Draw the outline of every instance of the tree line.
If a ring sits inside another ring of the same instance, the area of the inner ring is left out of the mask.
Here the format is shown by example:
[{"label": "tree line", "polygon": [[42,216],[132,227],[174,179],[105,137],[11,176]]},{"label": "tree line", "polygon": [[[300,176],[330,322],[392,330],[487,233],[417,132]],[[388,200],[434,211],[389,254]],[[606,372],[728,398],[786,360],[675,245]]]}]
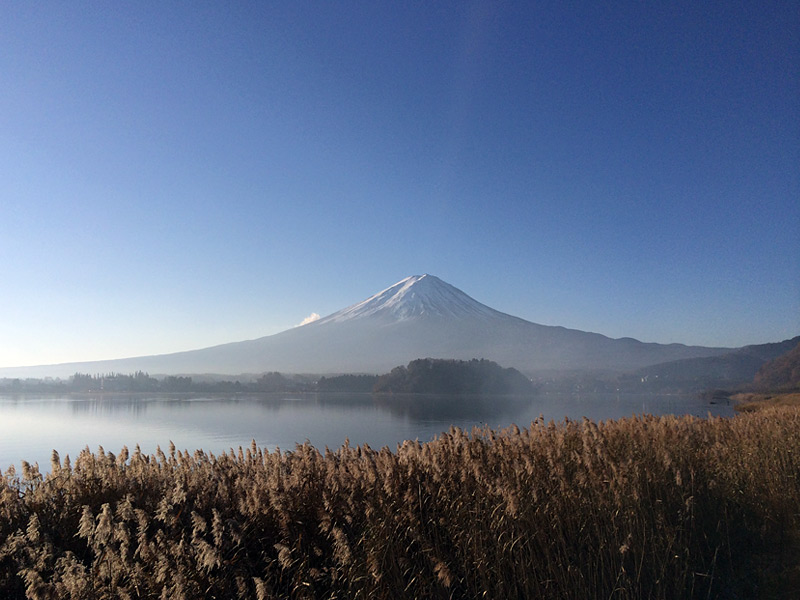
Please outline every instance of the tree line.
[{"label": "tree line", "polygon": [[509,394],[530,393],[533,389],[531,382],[515,369],[506,369],[489,360],[475,359],[468,361],[426,358],[413,361],[406,366],[401,366],[384,375],[349,375],[330,376],[292,375],[269,371],[254,379],[219,380],[206,377],[196,379],[190,376],[165,376],[159,379],[143,371],[127,374],[118,373],[92,374],[77,372],[67,379],[0,379],[0,393],[263,393],[312,392],[478,394]]},{"label": "tree line", "polygon": [[0,379],[0,393],[120,393],[209,393],[282,392],[315,391],[315,381],[309,377],[284,375],[276,372],[265,373],[255,380],[232,380],[196,379],[190,376],[167,376],[156,378],[143,371],[138,371],[132,374],[113,373],[99,374],[76,373],[67,379],[33,379]]}]

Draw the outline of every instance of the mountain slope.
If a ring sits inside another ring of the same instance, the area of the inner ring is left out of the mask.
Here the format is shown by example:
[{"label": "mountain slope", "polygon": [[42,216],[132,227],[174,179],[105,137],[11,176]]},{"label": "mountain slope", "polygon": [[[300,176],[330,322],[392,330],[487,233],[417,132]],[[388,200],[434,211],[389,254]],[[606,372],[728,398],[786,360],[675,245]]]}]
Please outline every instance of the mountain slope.
[{"label": "mountain slope", "polygon": [[[318,373],[382,373],[418,357],[460,359],[485,358],[529,373],[542,370],[563,370],[586,369],[625,371],[668,361],[722,354],[726,349],[643,343],[630,338],[612,339],[599,334],[536,324],[495,310],[478,302],[451,285],[430,274],[407,278],[365,300],[309,324],[259,339],[226,344],[204,349],[166,355],[0,371],[0,376],[66,376],[76,372],[130,372],[141,370],[154,374],[216,373],[221,374],[259,373],[267,371]],[[11,375],[9,371],[24,371],[24,375]]]},{"label": "mountain slope", "polygon": [[778,391],[790,391],[800,389],[800,340],[794,340],[799,342],[795,347],[786,353],[769,361],[762,366],[754,378],[754,387],[759,390]]},{"label": "mountain slope", "polygon": [[641,390],[647,389],[652,391],[724,388],[729,389],[751,382],[759,371],[767,366],[767,362],[784,355],[791,349],[800,346],[800,336],[781,342],[746,346],[731,352],[715,356],[684,359],[653,365],[640,369],[624,378],[622,382],[627,388],[633,383],[635,388]]}]

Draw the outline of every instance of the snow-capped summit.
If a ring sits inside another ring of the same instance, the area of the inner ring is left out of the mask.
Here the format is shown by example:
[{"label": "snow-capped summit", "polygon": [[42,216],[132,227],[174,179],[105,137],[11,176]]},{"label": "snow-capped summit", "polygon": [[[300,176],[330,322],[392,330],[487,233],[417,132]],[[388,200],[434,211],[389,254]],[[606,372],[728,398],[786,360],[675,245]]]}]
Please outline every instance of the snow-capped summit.
[{"label": "snow-capped summit", "polygon": [[364,317],[380,317],[397,321],[418,317],[477,317],[486,318],[502,314],[478,302],[457,288],[432,275],[424,274],[408,277],[363,301],[348,307],[319,320],[319,324],[341,322]]}]

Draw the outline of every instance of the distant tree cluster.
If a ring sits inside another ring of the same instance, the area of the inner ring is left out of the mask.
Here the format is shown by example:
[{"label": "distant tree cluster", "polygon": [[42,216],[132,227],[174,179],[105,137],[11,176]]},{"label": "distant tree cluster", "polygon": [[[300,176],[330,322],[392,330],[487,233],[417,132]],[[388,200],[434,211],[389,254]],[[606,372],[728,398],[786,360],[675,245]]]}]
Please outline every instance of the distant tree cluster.
[{"label": "distant tree cluster", "polygon": [[300,392],[315,391],[314,384],[314,378],[310,377],[284,374],[277,372],[269,372],[264,374],[254,382],[244,386],[247,391],[266,393],[295,392]]},{"label": "distant tree cluster", "polygon": [[359,392],[368,393],[373,391],[374,387],[378,380],[378,375],[342,375],[333,377],[321,377],[317,384],[317,390],[321,392]]},{"label": "distant tree cluster", "polygon": [[412,361],[405,367],[397,367],[387,374],[379,377],[374,387],[374,391],[380,393],[412,393],[490,395],[517,394],[530,393],[534,390],[531,381],[515,369],[502,367],[492,361],[484,359],[473,359],[468,361],[425,358]]},{"label": "distant tree cluster", "polygon": [[138,371],[133,374],[123,374],[113,373],[102,375],[95,375],[76,373],[72,376],[68,386],[72,391],[145,392],[160,391],[162,383],[151,377],[146,372]]},{"label": "distant tree cluster", "polygon": [[406,367],[398,367],[384,375],[343,375],[316,379],[310,376],[290,375],[269,371],[256,379],[245,382],[207,379],[199,381],[187,376],[167,376],[159,380],[142,371],[131,374],[94,374],[76,373],[67,380],[0,380],[0,392],[22,393],[27,392],[76,393],[268,393],[334,392],[365,393],[374,392],[488,395],[525,394],[534,391],[531,381],[514,368],[502,368],[496,363],[483,359],[467,361],[425,358],[413,361]]},{"label": "distant tree cluster", "polygon": [[195,378],[188,376],[166,376],[160,379],[150,376],[147,372],[138,371],[132,374],[121,374],[117,373],[99,374],[76,373],[67,379],[0,379],[0,393],[179,393],[258,393],[311,392],[316,391],[316,380],[313,376],[297,375],[287,375],[276,372],[268,372],[254,380],[223,380],[206,377]]}]

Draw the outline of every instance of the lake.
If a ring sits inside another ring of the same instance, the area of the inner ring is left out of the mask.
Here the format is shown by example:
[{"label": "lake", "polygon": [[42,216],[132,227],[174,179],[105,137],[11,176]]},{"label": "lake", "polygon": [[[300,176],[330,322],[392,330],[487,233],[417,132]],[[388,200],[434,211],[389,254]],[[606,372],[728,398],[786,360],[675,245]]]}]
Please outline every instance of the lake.
[{"label": "lake", "polygon": [[94,452],[100,446],[116,455],[124,445],[132,450],[137,444],[149,455],[159,446],[166,451],[171,440],[181,450],[201,449],[217,454],[256,442],[261,448],[291,450],[306,439],[321,450],[339,448],[348,437],[352,445],[368,444],[374,448],[389,446],[392,450],[405,439],[427,441],[453,425],[466,429],[485,424],[498,429],[514,423],[524,428],[541,415],[547,420],[580,419],[605,420],[640,414],[679,414],[733,416],[733,407],[728,404],[712,404],[696,397],[623,394],[591,394],[577,395],[545,394],[524,398],[469,398],[430,396],[374,396],[367,394],[301,394],[222,396],[73,395],[61,396],[30,395],[0,396],[0,468],[4,471],[13,463],[19,469],[20,461],[39,462],[42,472],[49,471],[52,448],[58,450],[62,459],[68,454],[73,460],[86,445]]}]

